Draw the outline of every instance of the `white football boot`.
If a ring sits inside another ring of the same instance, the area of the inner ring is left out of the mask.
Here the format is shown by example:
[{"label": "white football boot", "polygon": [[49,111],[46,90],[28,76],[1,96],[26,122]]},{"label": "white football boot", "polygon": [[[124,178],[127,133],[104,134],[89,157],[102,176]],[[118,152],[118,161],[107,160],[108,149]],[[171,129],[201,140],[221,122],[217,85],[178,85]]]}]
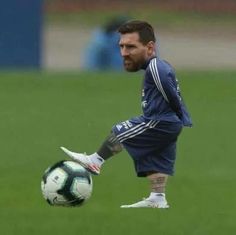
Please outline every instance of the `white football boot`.
[{"label": "white football boot", "polygon": [[87,155],[86,154],[73,152],[69,150],[64,147],[60,147],[65,153],[75,161],[77,162],[93,174],[97,175],[100,174],[100,166],[92,161],[92,159]]},{"label": "white football boot", "polygon": [[158,202],[159,201],[154,201],[147,198],[148,199],[143,199],[143,200],[133,204],[127,205],[122,205],[121,208],[156,208],[165,209],[169,208],[169,206],[166,200],[162,200]]}]

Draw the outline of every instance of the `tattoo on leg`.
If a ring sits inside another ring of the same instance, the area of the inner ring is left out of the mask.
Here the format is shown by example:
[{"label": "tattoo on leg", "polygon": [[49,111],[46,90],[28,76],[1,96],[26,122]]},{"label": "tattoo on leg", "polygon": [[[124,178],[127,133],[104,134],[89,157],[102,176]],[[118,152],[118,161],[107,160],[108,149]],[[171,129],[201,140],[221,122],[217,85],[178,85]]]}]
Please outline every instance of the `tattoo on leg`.
[{"label": "tattoo on leg", "polygon": [[104,160],[106,160],[112,156],[122,151],[122,146],[121,144],[113,132],[111,132],[111,133],[106,139],[100,148],[97,152]]},{"label": "tattoo on leg", "polygon": [[107,141],[107,146],[111,151],[114,154],[116,154],[120,152],[121,150],[122,152],[122,146],[121,144],[113,132],[109,135],[111,136],[108,136]]},{"label": "tattoo on leg", "polygon": [[157,176],[155,177],[149,177],[151,185],[151,188],[152,192],[160,193],[164,193],[165,191],[166,182],[167,178],[166,176]]}]

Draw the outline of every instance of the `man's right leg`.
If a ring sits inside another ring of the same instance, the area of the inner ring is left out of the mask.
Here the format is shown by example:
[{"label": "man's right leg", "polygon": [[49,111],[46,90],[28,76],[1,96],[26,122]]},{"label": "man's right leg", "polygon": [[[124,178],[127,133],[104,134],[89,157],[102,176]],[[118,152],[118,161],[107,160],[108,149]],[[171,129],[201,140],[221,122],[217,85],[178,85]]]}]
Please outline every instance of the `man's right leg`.
[{"label": "man's right leg", "polygon": [[147,179],[149,180],[151,188],[151,192],[149,197],[142,200],[133,204],[127,205],[122,205],[121,208],[161,208],[165,209],[170,207],[169,206],[166,200],[165,195],[165,191],[166,183],[169,175],[158,172],[147,173]]},{"label": "man's right leg", "polygon": [[73,152],[63,147],[61,147],[62,150],[75,161],[82,165],[83,166],[92,173],[97,175],[100,174],[100,169],[103,163],[108,159],[114,155],[122,151],[122,146],[112,131],[109,136],[106,139],[101,146],[98,151],[90,155],[88,155],[80,153]]}]

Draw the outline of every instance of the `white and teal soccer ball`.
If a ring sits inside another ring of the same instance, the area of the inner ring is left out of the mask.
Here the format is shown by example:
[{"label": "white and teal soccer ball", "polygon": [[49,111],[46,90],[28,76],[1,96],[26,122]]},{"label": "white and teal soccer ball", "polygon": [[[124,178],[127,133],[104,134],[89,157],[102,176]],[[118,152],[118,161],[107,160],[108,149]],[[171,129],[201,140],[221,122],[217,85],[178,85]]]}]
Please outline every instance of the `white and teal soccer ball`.
[{"label": "white and teal soccer ball", "polygon": [[90,197],[92,192],[93,186],[92,178],[90,173],[83,167],[79,164],[75,162],[71,161],[60,161],[47,169],[44,174],[42,178],[41,184],[41,188],[43,196],[47,202],[51,205],[62,206],[80,206],[84,204]]}]

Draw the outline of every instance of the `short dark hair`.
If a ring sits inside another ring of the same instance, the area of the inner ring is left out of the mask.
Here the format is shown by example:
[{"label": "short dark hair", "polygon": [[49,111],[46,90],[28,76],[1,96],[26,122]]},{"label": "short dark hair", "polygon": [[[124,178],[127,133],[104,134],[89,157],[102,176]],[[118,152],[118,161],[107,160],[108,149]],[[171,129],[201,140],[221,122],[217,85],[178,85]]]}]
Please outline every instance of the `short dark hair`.
[{"label": "short dark hair", "polygon": [[141,42],[146,45],[147,43],[151,41],[156,42],[156,40],[153,27],[147,22],[138,20],[132,20],[123,24],[118,28],[118,32],[121,34],[131,33],[136,32],[139,34],[140,42]]}]

